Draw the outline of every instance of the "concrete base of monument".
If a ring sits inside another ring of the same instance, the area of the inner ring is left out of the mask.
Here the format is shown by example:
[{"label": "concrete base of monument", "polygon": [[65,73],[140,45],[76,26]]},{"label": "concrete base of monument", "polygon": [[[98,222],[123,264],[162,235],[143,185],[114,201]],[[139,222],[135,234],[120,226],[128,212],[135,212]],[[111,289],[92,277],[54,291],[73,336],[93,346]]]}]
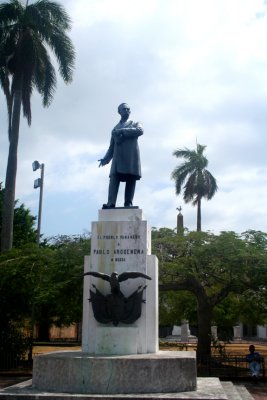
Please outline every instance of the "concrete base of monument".
[{"label": "concrete base of monument", "polygon": [[33,388],[41,391],[46,391],[69,393],[92,394],[123,394],[156,393],[183,392],[196,390],[197,385],[195,352],[185,351],[174,352],[164,351],[152,354],[145,354],[114,356],[94,356],[87,353],[72,351],[58,352],[41,355],[34,358],[33,373]]}]

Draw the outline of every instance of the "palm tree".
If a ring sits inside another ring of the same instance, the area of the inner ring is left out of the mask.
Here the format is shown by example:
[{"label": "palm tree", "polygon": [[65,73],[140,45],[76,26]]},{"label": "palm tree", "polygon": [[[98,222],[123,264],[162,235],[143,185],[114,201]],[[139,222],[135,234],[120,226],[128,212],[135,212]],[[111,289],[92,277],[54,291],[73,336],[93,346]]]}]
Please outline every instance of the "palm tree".
[{"label": "palm tree", "polygon": [[184,188],[183,198],[186,203],[191,202],[194,206],[197,205],[197,231],[201,231],[201,201],[203,197],[209,200],[213,197],[218,188],[217,185],[216,180],[206,168],[208,164],[208,160],[203,154],[206,147],[197,143],[197,150],[181,149],[176,150],[173,154],[178,158],[183,157],[186,161],[182,164],[174,169],[171,176],[175,181],[176,194],[179,195]]},{"label": "palm tree", "polygon": [[55,2],[48,0],[38,0],[32,4],[24,4],[18,0],[11,0],[0,4],[0,82],[7,100],[9,123],[9,150],[6,174],[5,189],[5,195],[3,209],[1,250],[9,250],[12,246],[13,217],[17,164],[17,154],[19,134],[21,107],[29,125],[31,124],[31,96],[34,88],[40,93],[45,107],[50,105],[56,88],[56,73],[50,57],[50,51],[54,54],[59,66],[59,72],[66,84],[72,80],[75,56],[74,47],[66,32],[71,28],[70,18],[62,6]]}]

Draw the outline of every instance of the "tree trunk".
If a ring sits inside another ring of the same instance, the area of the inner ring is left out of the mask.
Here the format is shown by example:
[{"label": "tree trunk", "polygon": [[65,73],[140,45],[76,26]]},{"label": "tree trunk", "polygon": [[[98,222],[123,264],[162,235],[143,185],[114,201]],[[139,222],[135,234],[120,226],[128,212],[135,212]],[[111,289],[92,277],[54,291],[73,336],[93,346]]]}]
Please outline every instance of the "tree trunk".
[{"label": "tree trunk", "polygon": [[211,354],[211,332],[212,310],[212,306],[204,299],[198,299],[198,337],[197,352],[197,356],[198,360],[205,362]]},{"label": "tree trunk", "polygon": [[197,205],[197,231],[200,232],[201,230],[201,198],[198,198]]},{"label": "tree trunk", "polygon": [[38,325],[38,341],[47,342],[50,340],[50,324],[44,321]]},{"label": "tree trunk", "polygon": [[19,135],[20,116],[21,106],[22,94],[21,90],[16,90],[14,94],[13,107],[11,126],[11,131],[10,138],[8,159],[6,172],[6,176],[4,196],[2,216],[1,248],[1,252],[12,249],[13,237],[13,224],[14,216],[15,194],[16,181],[17,165],[17,154]]},{"label": "tree trunk", "polygon": [[50,339],[50,330],[49,311],[49,306],[45,305],[43,305],[40,310],[41,312],[41,318],[38,323],[38,340],[41,341],[48,342]]}]

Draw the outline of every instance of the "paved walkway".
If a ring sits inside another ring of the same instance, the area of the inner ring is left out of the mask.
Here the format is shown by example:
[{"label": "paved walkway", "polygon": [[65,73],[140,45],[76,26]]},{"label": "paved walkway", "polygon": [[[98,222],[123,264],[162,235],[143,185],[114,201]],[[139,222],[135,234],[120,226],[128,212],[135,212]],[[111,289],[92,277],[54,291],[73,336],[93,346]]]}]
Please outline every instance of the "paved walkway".
[{"label": "paved walkway", "polygon": [[0,389],[2,389],[6,387],[11,386],[24,381],[31,378],[32,377],[22,376],[24,377],[18,376],[10,376],[0,375]]},{"label": "paved walkway", "polygon": [[247,382],[243,384],[246,388],[248,390],[255,400],[267,400],[267,382],[260,382],[257,384]]}]

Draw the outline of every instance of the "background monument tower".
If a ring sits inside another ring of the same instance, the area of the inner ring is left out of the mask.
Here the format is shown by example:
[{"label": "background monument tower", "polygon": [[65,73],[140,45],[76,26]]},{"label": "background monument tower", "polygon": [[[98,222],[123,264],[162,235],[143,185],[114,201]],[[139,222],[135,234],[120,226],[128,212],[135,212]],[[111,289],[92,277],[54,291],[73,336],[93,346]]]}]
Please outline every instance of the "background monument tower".
[{"label": "background monument tower", "polygon": [[177,216],[177,234],[183,235],[184,231],[183,215],[182,215],[181,211],[182,209],[180,205],[178,208],[176,208],[179,212]]}]

